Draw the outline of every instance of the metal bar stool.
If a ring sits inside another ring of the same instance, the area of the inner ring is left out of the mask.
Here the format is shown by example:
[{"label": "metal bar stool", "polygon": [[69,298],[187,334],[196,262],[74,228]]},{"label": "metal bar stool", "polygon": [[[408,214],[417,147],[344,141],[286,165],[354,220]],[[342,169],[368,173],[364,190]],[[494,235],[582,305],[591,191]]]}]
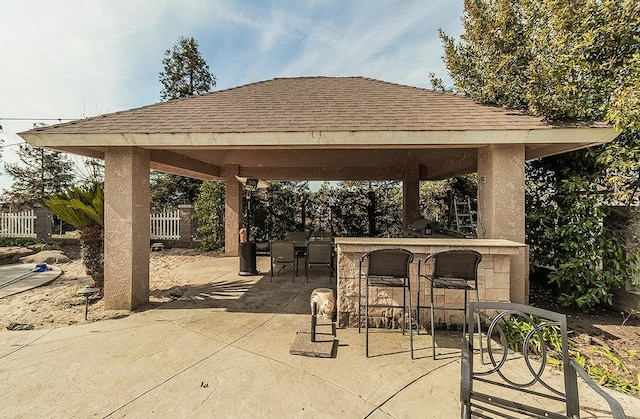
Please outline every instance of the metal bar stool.
[{"label": "metal bar stool", "polygon": [[[369,307],[402,308],[403,317],[401,322],[403,335],[404,334],[407,302],[407,292],[409,296],[408,306],[409,314],[410,346],[411,358],[414,359],[413,346],[413,335],[410,284],[410,264],[413,260],[413,255],[409,250],[398,248],[389,248],[370,251],[362,256],[360,260],[358,306],[358,331],[361,332],[362,277],[364,260],[368,261],[365,282],[365,316],[366,356],[369,357]],[[403,302],[402,306],[391,304],[369,304],[370,287],[383,288],[402,288],[403,294]]]},{"label": "metal bar stool", "polygon": [[[434,309],[457,310],[464,312],[463,327],[463,335],[466,335],[467,295],[469,291],[475,291],[476,301],[479,301],[477,270],[483,255],[476,251],[465,249],[455,249],[442,251],[434,253],[419,262],[418,271],[418,280],[417,319],[420,324],[420,307],[427,308],[420,305],[420,285],[422,277],[430,281],[430,303],[432,350],[432,357],[436,360],[435,323]],[[434,289],[440,289],[459,290],[464,292],[464,306],[460,308],[443,306],[439,307],[434,306]],[[432,258],[434,262],[434,270],[432,274],[423,274],[422,269]]]}]

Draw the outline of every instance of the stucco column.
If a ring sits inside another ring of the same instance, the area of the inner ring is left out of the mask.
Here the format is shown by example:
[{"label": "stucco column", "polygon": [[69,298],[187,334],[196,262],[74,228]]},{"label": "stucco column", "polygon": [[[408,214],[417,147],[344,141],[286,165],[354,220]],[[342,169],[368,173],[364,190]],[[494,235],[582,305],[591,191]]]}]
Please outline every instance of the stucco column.
[{"label": "stucco column", "polygon": [[148,151],[132,147],[107,147],[105,154],[105,220],[104,267],[105,271],[104,298],[106,309],[133,310],[149,301],[149,260],[150,238],[150,192],[149,181],[150,163]]},{"label": "stucco column", "polygon": [[239,240],[239,229],[241,228],[242,216],[242,187],[235,177],[239,172],[239,166],[225,166],[222,172],[225,182],[225,256],[238,256]]},{"label": "stucco column", "polygon": [[[525,150],[523,144],[500,144],[479,148],[478,153],[478,238],[505,239],[521,243],[525,243]],[[526,249],[523,248],[520,254],[511,257],[511,265],[510,298],[512,302],[527,303],[529,295],[528,260]]]},{"label": "stucco column", "polygon": [[405,164],[405,172],[403,182],[403,231],[406,231],[407,226],[420,218],[419,199],[420,171],[420,164]]}]

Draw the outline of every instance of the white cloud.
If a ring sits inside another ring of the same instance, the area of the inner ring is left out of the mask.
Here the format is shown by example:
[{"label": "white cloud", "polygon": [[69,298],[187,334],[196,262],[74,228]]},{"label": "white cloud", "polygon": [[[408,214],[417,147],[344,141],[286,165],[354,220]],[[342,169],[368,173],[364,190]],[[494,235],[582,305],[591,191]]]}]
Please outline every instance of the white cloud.
[{"label": "white cloud", "polygon": [[[392,81],[423,85],[426,80],[426,63],[431,60],[440,62],[440,53],[432,49],[434,40],[440,50],[436,29],[437,22],[430,23],[430,18],[438,15],[438,11],[426,1],[418,3],[385,3],[386,6],[378,8],[365,8],[347,11],[350,15],[344,25],[337,25],[331,22],[320,22],[309,35],[303,53],[293,59],[285,70],[287,74],[312,73],[320,70],[329,75],[365,75]],[[417,72],[423,73],[420,80],[406,76]]]},{"label": "white cloud", "polygon": [[[457,35],[462,4],[448,1],[432,2],[317,1],[271,8],[255,7],[244,2],[227,5],[218,22],[232,22],[243,29],[244,43],[230,45],[242,51],[228,51],[217,60],[223,72],[215,71],[220,76],[220,85],[226,87],[269,78],[305,75],[362,75],[409,84],[427,85],[429,72],[436,71],[442,78],[446,76],[441,57],[441,46],[437,36],[437,28],[441,26]],[[224,37],[224,33],[218,33],[218,37]]]}]

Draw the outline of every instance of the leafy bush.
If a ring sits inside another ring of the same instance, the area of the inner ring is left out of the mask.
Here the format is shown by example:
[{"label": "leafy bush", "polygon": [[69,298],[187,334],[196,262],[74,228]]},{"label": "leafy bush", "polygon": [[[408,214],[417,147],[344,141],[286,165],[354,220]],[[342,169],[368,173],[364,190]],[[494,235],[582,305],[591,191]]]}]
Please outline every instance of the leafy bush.
[{"label": "leafy bush", "polygon": [[[533,329],[533,324],[517,316],[512,316],[502,325],[507,339],[509,348],[514,351],[521,351],[525,338]],[[555,325],[541,326],[542,323],[540,319],[534,316],[533,320],[539,326],[542,333],[542,338],[548,348],[559,353],[561,352],[562,346],[562,339],[559,327]],[[542,352],[542,343],[538,334],[534,332],[529,341],[529,345],[528,349],[530,353],[540,355]]]},{"label": "leafy bush", "polygon": [[198,221],[197,231],[201,235],[202,239],[201,247],[206,250],[219,250],[224,249],[225,235],[225,224],[224,220],[225,214],[225,186],[224,182],[218,181],[214,182],[209,181],[202,183],[199,196],[194,206],[194,208]]},{"label": "leafy bush", "polygon": [[538,266],[550,266],[555,268],[549,275],[550,282],[555,283],[560,289],[558,302],[565,306],[574,306],[587,311],[599,305],[612,303],[612,292],[633,277],[635,256],[626,252],[624,244],[602,223],[609,213],[602,194],[606,189],[599,174],[602,168],[598,158],[599,149],[563,155],[532,162],[527,169],[529,181],[527,195],[527,231],[531,263]]}]

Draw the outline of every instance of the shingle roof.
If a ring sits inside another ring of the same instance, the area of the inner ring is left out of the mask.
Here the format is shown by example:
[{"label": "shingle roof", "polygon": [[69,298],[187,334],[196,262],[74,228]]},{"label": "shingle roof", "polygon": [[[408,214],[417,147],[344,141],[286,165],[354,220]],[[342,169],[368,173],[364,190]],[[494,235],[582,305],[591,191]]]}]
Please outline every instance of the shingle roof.
[{"label": "shingle roof", "polygon": [[466,97],[361,77],[297,77],[293,78],[278,78],[196,96],[174,100],[35,130],[50,133],[70,134],[153,133],[212,133],[343,131],[459,131],[472,130],[537,129],[552,128],[543,119],[496,107],[481,105]]}]

